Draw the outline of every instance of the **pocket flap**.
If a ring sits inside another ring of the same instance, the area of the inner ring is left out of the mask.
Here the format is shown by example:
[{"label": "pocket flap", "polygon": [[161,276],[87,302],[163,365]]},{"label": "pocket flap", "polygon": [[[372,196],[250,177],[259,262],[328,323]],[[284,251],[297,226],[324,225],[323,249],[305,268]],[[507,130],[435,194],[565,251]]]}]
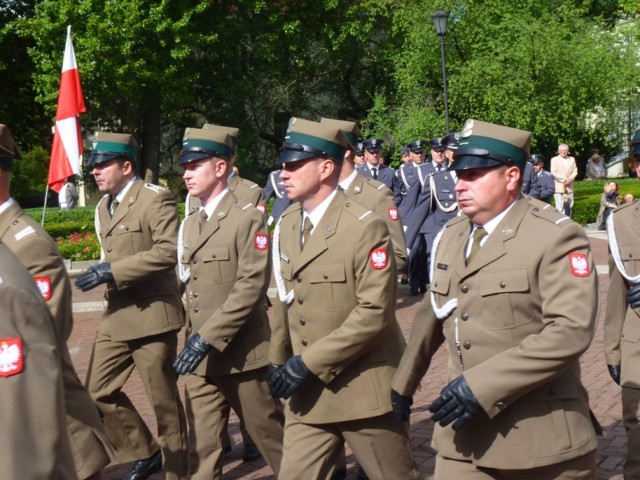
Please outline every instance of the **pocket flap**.
[{"label": "pocket flap", "polygon": [[135,219],[125,220],[118,223],[118,224],[113,230],[113,235],[119,235],[128,233],[133,232],[137,232],[141,231],[140,219]]},{"label": "pocket flap", "polygon": [[514,270],[488,273],[481,274],[479,277],[480,290],[482,296],[487,296],[495,294],[521,292],[525,292],[529,290],[529,283],[527,273],[525,269]]},{"label": "pocket flap", "polygon": [[440,269],[436,268],[434,272],[434,277],[432,282],[430,286],[430,290],[437,294],[444,295],[448,295],[450,287],[451,278],[450,273],[445,270]]},{"label": "pocket flap", "polygon": [[333,283],[346,281],[346,276],[344,262],[335,262],[333,263],[328,263],[317,265],[311,265],[309,269],[309,279],[310,283],[323,283],[328,282]]},{"label": "pocket flap", "polygon": [[228,245],[212,245],[205,248],[204,247],[201,252],[203,262],[222,261],[229,260],[229,249]]}]

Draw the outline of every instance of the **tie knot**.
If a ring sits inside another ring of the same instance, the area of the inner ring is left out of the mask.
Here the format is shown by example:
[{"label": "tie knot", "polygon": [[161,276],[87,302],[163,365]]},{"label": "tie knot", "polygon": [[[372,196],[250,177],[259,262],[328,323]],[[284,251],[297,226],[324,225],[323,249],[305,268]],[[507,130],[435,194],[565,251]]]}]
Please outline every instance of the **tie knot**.
[{"label": "tie knot", "polygon": [[471,250],[470,248],[469,254],[466,260],[466,263],[469,264],[473,258],[477,253],[480,249],[482,240],[487,234],[486,230],[481,226],[476,228],[473,232],[472,237]]},{"label": "tie knot", "polygon": [[476,228],[473,234],[473,241],[479,243],[480,243],[483,238],[487,235],[485,228],[481,226]]},{"label": "tie knot", "polygon": [[199,213],[199,220],[202,224],[202,222],[206,222],[208,220],[208,216],[206,210],[203,208],[202,208]]},{"label": "tie knot", "polygon": [[302,240],[302,246],[308,240],[310,235],[313,228],[313,224],[308,216],[304,219],[303,223]]}]

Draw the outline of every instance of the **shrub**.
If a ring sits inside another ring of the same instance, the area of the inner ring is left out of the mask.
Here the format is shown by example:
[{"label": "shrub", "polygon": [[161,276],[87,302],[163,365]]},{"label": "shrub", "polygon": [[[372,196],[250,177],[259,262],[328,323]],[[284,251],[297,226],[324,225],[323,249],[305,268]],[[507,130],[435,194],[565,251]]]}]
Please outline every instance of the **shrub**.
[{"label": "shrub", "polygon": [[584,225],[595,222],[600,206],[600,199],[606,182],[614,181],[618,183],[620,191],[622,197],[630,192],[636,199],[640,198],[640,181],[636,178],[620,178],[618,179],[610,179],[606,181],[581,181],[575,183],[574,206],[573,219],[579,224]]},{"label": "shrub", "polygon": [[82,233],[73,233],[66,237],[57,237],[56,240],[57,245],[63,258],[75,261],[90,260],[100,259],[100,245],[95,233],[87,231]]}]

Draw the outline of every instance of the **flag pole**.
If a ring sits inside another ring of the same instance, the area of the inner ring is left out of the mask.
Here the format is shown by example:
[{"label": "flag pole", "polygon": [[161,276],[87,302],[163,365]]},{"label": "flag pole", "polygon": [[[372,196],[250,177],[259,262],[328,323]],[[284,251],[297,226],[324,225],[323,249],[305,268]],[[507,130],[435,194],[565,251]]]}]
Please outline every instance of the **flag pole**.
[{"label": "flag pole", "polygon": [[44,229],[44,222],[46,209],[47,205],[48,193],[49,189],[49,185],[47,184],[45,192],[44,202],[41,221],[41,225]]}]

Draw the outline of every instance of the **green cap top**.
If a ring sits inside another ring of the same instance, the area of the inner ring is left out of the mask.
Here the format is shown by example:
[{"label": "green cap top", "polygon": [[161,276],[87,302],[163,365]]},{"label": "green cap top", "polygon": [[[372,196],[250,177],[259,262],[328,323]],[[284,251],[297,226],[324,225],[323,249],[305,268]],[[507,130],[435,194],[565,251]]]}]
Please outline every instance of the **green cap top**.
[{"label": "green cap top", "polygon": [[298,161],[316,157],[328,157],[335,161],[340,162],[344,161],[344,155],[349,147],[349,142],[341,129],[333,125],[327,123],[323,124],[294,117],[290,119],[282,148],[282,152],[278,162],[281,163],[286,163]]},{"label": "green cap top", "polygon": [[232,138],[225,129],[218,128],[202,129],[192,128],[186,128],[183,140],[183,145],[179,160],[179,164],[181,165],[211,157],[219,157],[229,161],[233,151],[233,145]]},{"label": "green cap top", "polygon": [[234,153],[237,153],[238,149],[238,143],[237,139],[240,131],[239,128],[210,124],[206,123],[208,124],[204,124],[203,129],[209,130],[213,130],[217,129],[228,134],[231,138],[233,145]]},{"label": "green cap top", "polygon": [[525,167],[530,150],[531,132],[489,123],[472,119],[468,119],[461,131],[458,143],[458,148],[454,154],[454,160],[449,170],[461,170],[475,168],[486,168],[502,164],[516,166],[523,171]]},{"label": "green cap top", "polygon": [[117,158],[126,158],[130,160],[134,163],[136,162],[138,145],[133,135],[129,134],[113,133],[101,131],[97,133],[95,145],[88,162],[89,166],[102,163]]},{"label": "green cap top", "polygon": [[361,133],[358,126],[356,122],[336,119],[325,118],[323,117],[320,122],[321,124],[325,124],[334,126],[340,129],[346,137],[349,142],[350,146],[352,150],[356,150],[359,138]]},{"label": "green cap top", "polygon": [[0,124],[0,168],[10,171],[12,167],[12,163],[14,159],[22,159],[21,155],[8,127],[4,124]]}]

